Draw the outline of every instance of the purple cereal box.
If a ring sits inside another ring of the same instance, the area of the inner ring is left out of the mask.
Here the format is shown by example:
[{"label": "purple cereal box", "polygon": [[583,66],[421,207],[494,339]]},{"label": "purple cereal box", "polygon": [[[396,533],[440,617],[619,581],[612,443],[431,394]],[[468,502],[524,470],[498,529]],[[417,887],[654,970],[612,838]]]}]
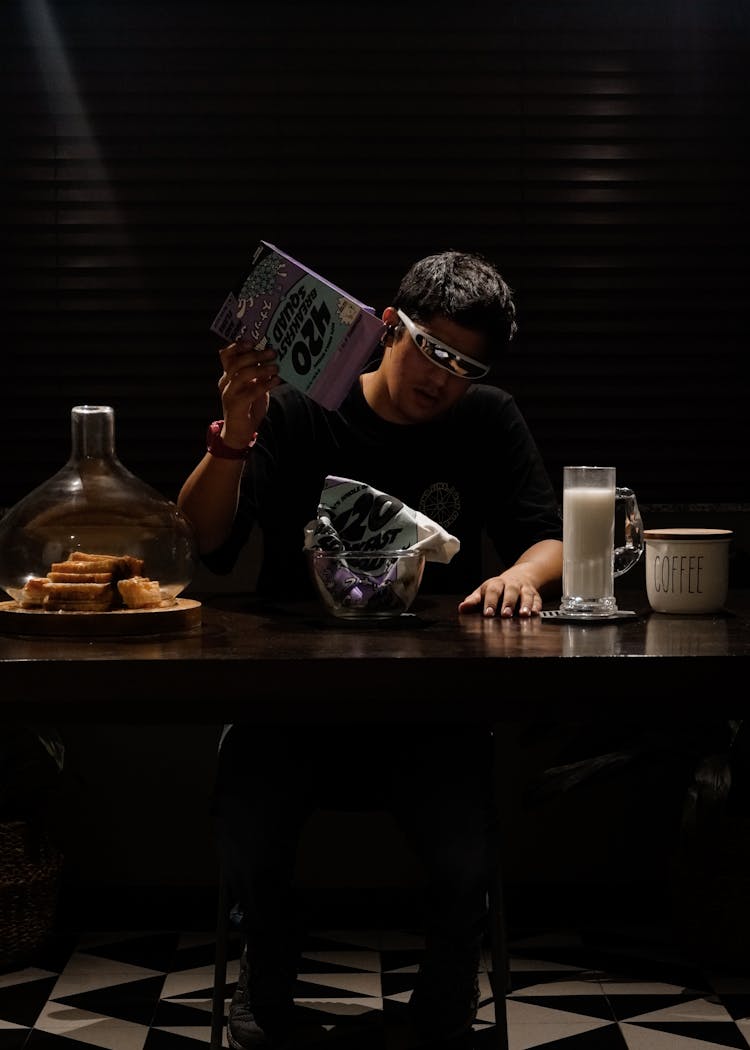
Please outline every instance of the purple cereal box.
[{"label": "purple cereal box", "polygon": [[383,323],[373,310],[268,242],[261,241],[253,257],[251,269],[238,294],[230,293],[211,326],[211,330],[228,342],[244,337],[261,346],[268,345],[277,351],[280,377],[300,389],[326,408],[335,409],[340,405],[353,382],[373,356],[384,331]]}]

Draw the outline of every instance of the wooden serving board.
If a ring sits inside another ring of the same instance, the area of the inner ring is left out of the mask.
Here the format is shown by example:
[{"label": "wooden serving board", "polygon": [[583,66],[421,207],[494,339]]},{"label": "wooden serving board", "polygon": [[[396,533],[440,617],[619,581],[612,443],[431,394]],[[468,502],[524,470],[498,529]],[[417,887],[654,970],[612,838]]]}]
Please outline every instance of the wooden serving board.
[{"label": "wooden serving board", "polygon": [[46,636],[100,637],[111,636],[147,635],[188,631],[201,624],[201,602],[190,599],[178,598],[171,604],[142,609],[118,609],[104,612],[92,611],[44,611],[40,609],[22,608],[14,601],[0,602],[0,633]]}]

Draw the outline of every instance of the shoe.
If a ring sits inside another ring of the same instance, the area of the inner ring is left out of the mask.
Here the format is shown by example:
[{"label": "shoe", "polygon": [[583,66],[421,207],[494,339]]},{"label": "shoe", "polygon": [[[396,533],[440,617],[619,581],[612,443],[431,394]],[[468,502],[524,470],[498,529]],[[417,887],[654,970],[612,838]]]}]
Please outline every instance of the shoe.
[{"label": "shoe", "polygon": [[257,1007],[251,1004],[246,992],[242,993],[237,989],[230,1004],[227,1026],[227,1045],[234,1050],[255,1050],[255,1048],[268,1048],[268,1050],[282,1050],[290,1044],[293,1026],[291,1004],[288,1009],[276,1007]]},{"label": "shoe", "polygon": [[268,1007],[264,1008],[253,1006],[246,993],[235,991],[229,1010],[227,1025],[227,1045],[234,1050],[255,1050],[255,1048],[268,1048],[268,1050],[282,1050],[289,1046],[292,1033],[292,1008],[284,1009]]},{"label": "shoe", "polygon": [[230,1004],[227,1025],[227,1042],[231,1050],[254,1050],[261,1047],[270,1050],[282,1050],[290,1044],[293,1028],[293,998],[275,993],[271,995],[255,995],[252,999],[248,988],[249,982],[246,954],[244,950],[240,960],[240,970],[237,986]]}]

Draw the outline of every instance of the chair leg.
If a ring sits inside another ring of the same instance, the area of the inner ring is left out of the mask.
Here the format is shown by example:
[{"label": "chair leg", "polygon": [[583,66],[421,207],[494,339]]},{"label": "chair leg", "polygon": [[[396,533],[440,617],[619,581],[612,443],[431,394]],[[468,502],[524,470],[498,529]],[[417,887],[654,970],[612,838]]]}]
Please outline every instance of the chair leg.
[{"label": "chair leg", "polygon": [[509,1045],[508,1036],[506,999],[509,983],[509,960],[505,919],[502,880],[502,875],[497,865],[490,883],[488,899],[489,903],[490,945],[492,970],[491,985],[493,994],[495,1014],[495,1033],[497,1050],[508,1050]]},{"label": "chair leg", "polygon": [[226,882],[221,872],[219,882],[213,993],[212,1000],[210,1050],[221,1050],[225,1016],[225,995],[227,964],[229,929],[228,904],[228,890]]}]

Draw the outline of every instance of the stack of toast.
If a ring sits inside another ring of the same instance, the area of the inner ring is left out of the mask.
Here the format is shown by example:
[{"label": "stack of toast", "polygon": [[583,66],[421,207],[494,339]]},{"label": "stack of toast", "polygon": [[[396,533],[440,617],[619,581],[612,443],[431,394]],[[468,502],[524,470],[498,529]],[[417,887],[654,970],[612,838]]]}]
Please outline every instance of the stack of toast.
[{"label": "stack of toast", "polygon": [[158,606],[162,599],[159,582],[143,576],[144,561],[132,555],[105,555],[73,551],[65,561],[53,563],[46,577],[31,577],[23,588],[20,604],[24,608],[39,608],[45,611],[97,612],[107,611],[125,606],[129,608],[146,608]]}]

